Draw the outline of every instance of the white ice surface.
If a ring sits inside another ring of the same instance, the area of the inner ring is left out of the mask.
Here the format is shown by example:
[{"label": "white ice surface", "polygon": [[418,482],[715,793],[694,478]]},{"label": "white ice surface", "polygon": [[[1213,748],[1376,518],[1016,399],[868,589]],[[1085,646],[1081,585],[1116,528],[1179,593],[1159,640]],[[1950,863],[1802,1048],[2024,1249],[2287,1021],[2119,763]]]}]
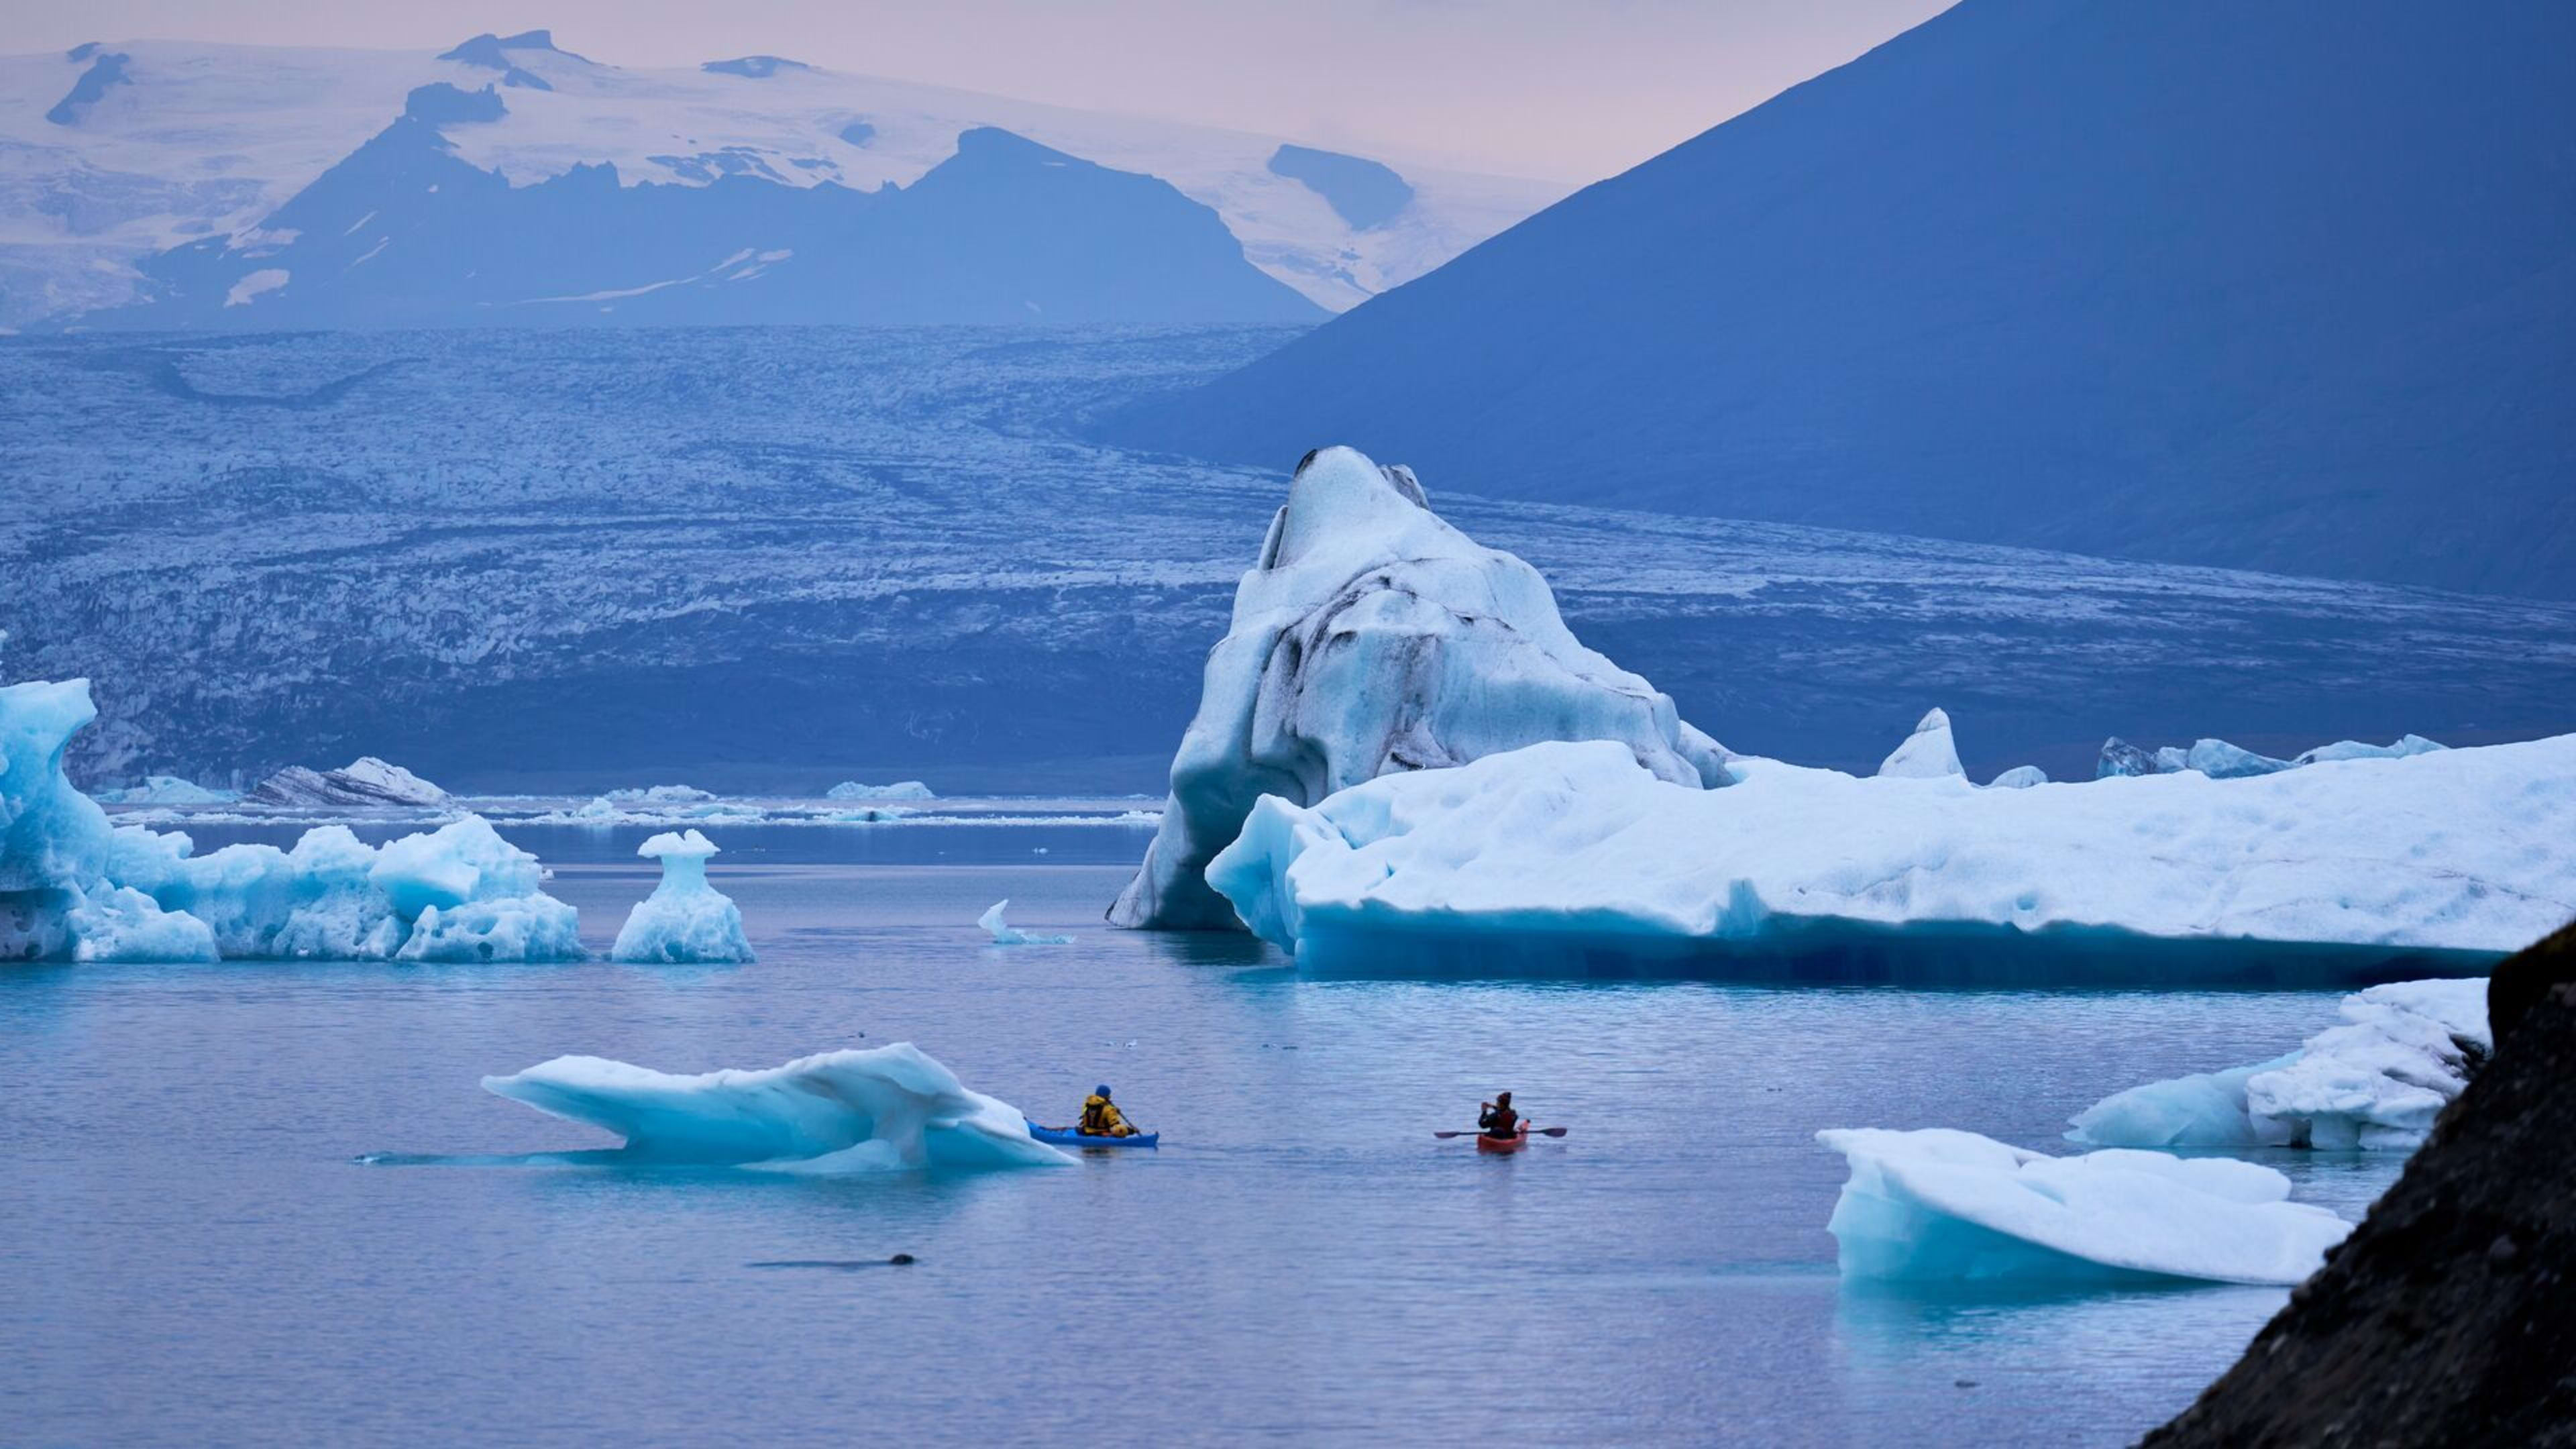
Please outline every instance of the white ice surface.
[{"label": "white ice surface", "polygon": [[639,857],[660,859],[663,873],[653,893],[633,907],[612,948],[611,959],[623,962],[690,963],[735,963],[755,960],[747,940],[738,906],[706,880],[706,861],[719,849],[696,829],[678,833],[660,833],[649,838],[636,850]]},{"label": "white ice surface", "polygon": [[989,907],[978,919],[978,926],[988,932],[994,944],[1008,946],[1069,944],[1073,938],[1063,935],[1031,934],[1008,924],[1004,917],[1009,901],[1005,899]]},{"label": "white ice surface", "polygon": [[1905,741],[1883,761],[1876,773],[1885,778],[1934,778],[1965,775],[1956,751],[1950,719],[1944,710],[1934,708],[1925,714]]},{"label": "white ice surface", "polygon": [[2300,1282],[2321,1266],[2324,1252],[2349,1234],[2350,1226],[2326,1208],[2287,1201],[2290,1181],[2272,1168],[2221,1158],[2183,1159],[2155,1152],[2115,1149],[2059,1159],[1963,1131],[1835,1129],[1818,1132],[1818,1141],[1844,1155],[1851,1170],[1829,1222],[1845,1279],[1911,1283],[2117,1281],[2154,1277],[2284,1286]]},{"label": "white ice surface", "polygon": [[2269,1146],[2408,1151],[2420,1146],[2438,1113],[2465,1088],[2470,1072],[2492,1051],[2484,979],[2393,982],[2345,997],[2340,1007],[2343,1023],[2312,1035],[2300,1049],[2266,1062],[2150,1083],[2115,1094],[2074,1117],[2068,1140],[2097,1146],[2209,1148]]},{"label": "white ice surface", "polygon": [[1762,759],[1735,760],[1736,786],[1702,791],[1656,778],[1618,744],[1543,743],[1454,769],[1383,776],[1307,806],[1265,797],[1207,876],[1254,931],[1287,948],[1321,929],[1360,933],[1375,929],[1751,942],[1817,924],[1879,928],[1941,925],[2216,942],[2267,942],[2507,953],[2576,917],[2576,735],[2394,760],[2330,763],[2229,782],[2187,773],[1981,791],[1960,778],[1864,779]]},{"label": "white ice surface", "polygon": [[1695,788],[1725,783],[1724,750],[1680,719],[1670,698],[1581,644],[1564,624],[1545,578],[1515,555],[1480,546],[1434,514],[1409,469],[1381,468],[1356,450],[1337,446],[1315,453],[1298,471],[1255,565],[1238,584],[1229,631],[1207,655],[1200,706],[1173,759],[1169,805],[1139,873],[1110,913],[1119,926],[1228,928],[1232,916],[1201,877],[1208,860],[1232,841],[1260,797],[1304,803],[1393,772],[1434,770],[1551,739],[1608,740],[1644,773]]},{"label": "white ice surface", "polygon": [[949,1069],[908,1042],[883,1047],[818,1054],[772,1068],[676,1075],[590,1056],[563,1056],[511,1075],[483,1078],[485,1089],[559,1117],[596,1126],[623,1138],[627,1152],[638,1159],[749,1165],[813,1172],[1067,1164],[1072,1158],[1029,1137],[1025,1116],[1007,1103],[967,1089]]},{"label": "white ice surface", "polygon": [[841,801],[926,801],[937,798],[925,782],[910,780],[881,785],[849,781],[840,782],[826,791],[826,798]]}]

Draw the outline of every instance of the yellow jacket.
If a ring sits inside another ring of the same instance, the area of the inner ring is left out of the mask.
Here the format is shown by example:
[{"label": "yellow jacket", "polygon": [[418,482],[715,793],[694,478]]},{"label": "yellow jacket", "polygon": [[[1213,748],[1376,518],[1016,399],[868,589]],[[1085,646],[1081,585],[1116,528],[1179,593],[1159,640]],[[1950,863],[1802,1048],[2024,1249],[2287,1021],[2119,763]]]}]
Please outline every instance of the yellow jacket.
[{"label": "yellow jacket", "polygon": [[1109,1098],[1095,1094],[1086,1098],[1081,1119],[1077,1131],[1086,1135],[1129,1136],[1135,1130],[1125,1122],[1119,1109]]}]

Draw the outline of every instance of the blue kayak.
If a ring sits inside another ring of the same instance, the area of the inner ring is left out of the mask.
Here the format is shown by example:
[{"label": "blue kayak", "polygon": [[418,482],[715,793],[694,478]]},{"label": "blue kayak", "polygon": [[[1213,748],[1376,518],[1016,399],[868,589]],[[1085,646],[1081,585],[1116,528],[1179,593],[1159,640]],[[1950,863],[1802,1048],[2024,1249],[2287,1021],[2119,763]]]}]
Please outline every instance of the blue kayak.
[{"label": "blue kayak", "polygon": [[1033,1139],[1052,1145],[1077,1148],[1134,1147],[1155,1147],[1160,1133],[1141,1133],[1123,1137],[1083,1134],[1071,1128],[1051,1128],[1028,1123],[1028,1132]]}]

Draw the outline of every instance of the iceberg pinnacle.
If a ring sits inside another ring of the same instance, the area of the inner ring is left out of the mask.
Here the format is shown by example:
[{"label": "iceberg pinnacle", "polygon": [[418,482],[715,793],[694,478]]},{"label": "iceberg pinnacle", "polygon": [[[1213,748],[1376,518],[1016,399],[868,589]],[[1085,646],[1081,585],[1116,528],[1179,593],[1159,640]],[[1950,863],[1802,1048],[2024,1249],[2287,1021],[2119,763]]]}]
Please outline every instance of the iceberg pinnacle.
[{"label": "iceberg pinnacle", "polygon": [[655,834],[638,847],[637,856],[659,860],[664,872],[653,893],[633,908],[612,949],[611,958],[620,962],[735,963],[755,960],[746,938],[738,906],[706,881],[706,860],[720,850],[697,829]]},{"label": "iceberg pinnacle", "polygon": [[1908,738],[1882,762],[1877,773],[1882,778],[1938,778],[1946,776],[1963,776],[1965,772],[1957,755],[1949,718],[1944,710],[1935,707],[1924,715]]},{"label": "iceberg pinnacle", "polygon": [[1354,449],[1333,446],[1307,456],[1237,592],[1230,629],[1207,657],[1201,702],[1172,762],[1170,802],[1140,871],[1108,914],[1114,925],[1166,929],[1237,929],[1236,913],[1204,880],[1206,864],[1234,840],[1257,801],[1268,795],[1302,806],[1383,775],[1456,765],[1549,740],[1611,740],[1652,777],[1697,788],[1727,784],[1726,751],[1679,718],[1670,698],[1575,640],[1543,576],[1515,555],[1481,546],[1438,517],[1409,469],[1379,466]]}]

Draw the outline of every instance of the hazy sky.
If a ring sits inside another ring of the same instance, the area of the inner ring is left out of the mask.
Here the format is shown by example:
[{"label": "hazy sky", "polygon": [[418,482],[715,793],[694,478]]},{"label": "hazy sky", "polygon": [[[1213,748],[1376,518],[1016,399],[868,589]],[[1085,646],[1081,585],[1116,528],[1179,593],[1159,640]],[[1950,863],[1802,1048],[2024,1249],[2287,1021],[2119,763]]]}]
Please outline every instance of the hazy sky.
[{"label": "hazy sky", "polygon": [[558,44],[609,64],[676,65],[757,52],[783,55],[834,69],[925,81],[1067,105],[1236,126],[1408,159],[1517,174],[1585,181],[1623,169],[1946,8],[1950,0],[956,0],[883,3],[879,0],[348,0],[0,0],[0,50],[24,53],[99,39],[177,38],[252,43],[443,49],[477,32],[552,27]]}]

